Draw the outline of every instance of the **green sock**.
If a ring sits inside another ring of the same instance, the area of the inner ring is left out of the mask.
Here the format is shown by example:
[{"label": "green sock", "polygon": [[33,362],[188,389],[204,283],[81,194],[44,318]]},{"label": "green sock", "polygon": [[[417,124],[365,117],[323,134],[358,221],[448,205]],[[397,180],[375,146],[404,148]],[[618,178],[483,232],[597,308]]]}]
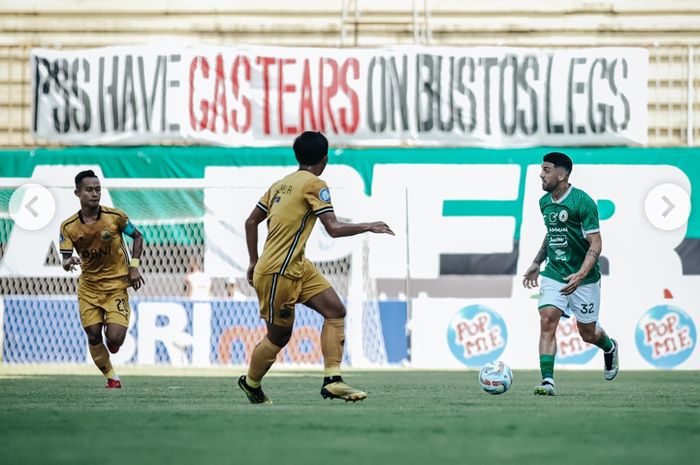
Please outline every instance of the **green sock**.
[{"label": "green sock", "polygon": [[554,367],[554,363],[555,355],[540,355],[540,366],[542,377],[543,379],[548,378],[553,379]]},{"label": "green sock", "polygon": [[602,349],[606,353],[610,352],[613,348],[613,343],[611,339],[606,335],[608,334],[602,334],[601,336],[596,343],[596,346]]}]

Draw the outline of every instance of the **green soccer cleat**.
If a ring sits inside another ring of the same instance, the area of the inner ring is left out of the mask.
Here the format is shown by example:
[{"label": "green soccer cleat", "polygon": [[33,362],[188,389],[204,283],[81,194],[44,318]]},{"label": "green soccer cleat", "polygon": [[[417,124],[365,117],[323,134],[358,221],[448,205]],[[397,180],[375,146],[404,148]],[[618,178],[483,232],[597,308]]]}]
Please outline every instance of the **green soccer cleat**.
[{"label": "green soccer cleat", "polygon": [[618,344],[616,340],[612,339],[614,345],[612,350],[608,353],[604,353],[604,376],[606,380],[610,381],[614,379],[617,375],[619,371],[619,367]]},{"label": "green soccer cleat", "polygon": [[549,396],[555,396],[555,389],[553,380],[549,379],[544,379],[541,384],[537,386],[534,390],[534,395]]},{"label": "green soccer cleat", "polygon": [[260,387],[256,388],[250,387],[246,382],[246,377],[247,376],[243,375],[239,377],[237,384],[246,395],[249,401],[253,404],[271,404],[272,402],[264,393]]},{"label": "green soccer cleat", "polygon": [[364,400],[367,396],[367,394],[361,390],[355,389],[343,382],[342,378],[338,377],[333,377],[332,381],[324,384],[321,390],[321,394],[323,398],[340,399],[345,400],[346,402],[350,401],[355,402]]}]

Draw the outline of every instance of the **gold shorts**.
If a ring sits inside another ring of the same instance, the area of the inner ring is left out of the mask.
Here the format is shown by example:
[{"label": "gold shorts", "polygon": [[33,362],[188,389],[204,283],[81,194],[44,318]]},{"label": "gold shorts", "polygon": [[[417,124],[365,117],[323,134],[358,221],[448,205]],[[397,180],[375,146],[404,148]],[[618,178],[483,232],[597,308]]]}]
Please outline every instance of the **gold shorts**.
[{"label": "gold shorts", "polygon": [[118,324],[128,328],[131,311],[126,289],[111,291],[108,293],[99,293],[80,287],[78,288],[78,300],[81,323],[84,328],[90,326],[100,323],[106,324],[111,323]]},{"label": "gold shorts", "polygon": [[332,286],[309,260],[304,261],[301,279],[292,279],[280,274],[266,274],[254,273],[253,283],[257,293],[260,304],[260,317],[269,323],[281,326],[292,326],[295,318],[295,304],[305,302]]}]

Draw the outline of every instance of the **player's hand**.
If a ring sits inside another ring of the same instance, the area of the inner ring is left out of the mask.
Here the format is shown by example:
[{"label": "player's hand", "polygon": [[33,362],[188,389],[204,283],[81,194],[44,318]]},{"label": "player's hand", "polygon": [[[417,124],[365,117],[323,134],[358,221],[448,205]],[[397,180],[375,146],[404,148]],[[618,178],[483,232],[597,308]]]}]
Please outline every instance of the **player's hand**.
[{"label": "player's hand", "polygon": [[76,256],[71,256],[69,259],[64,262],[63,266],[65,271],[73,271],[77,268],[75,267],[81,265],[81,261],[80,257]]},{"label": "player's hand", "polygon": [[138,268],[131,267],[129,270],[129,280],[134,290],[138,290],[141,286],[145,284],[144,278],[141,275]]},{"label": "player's hand", "polygon": [[569,295],[573,293],[580,285],[582,280],[583,280],[584,276],[578,273],[574,273],[566,277],[565,280],[569,283],[559,291],[564,295]]},{"label": "player's hand", "polygon": [[254,263],[250,263],[246,273],[246,279],[248,283],[252,286],[253,286],[253,278],[255,266],[256,264]]},{"label": "player's hand", "polygon": [[378,222],[374,222],[370,223],[369,231],[374,233],[395,235],[395,234],[387,224],[381,221],[376,221]]},{"label": "player's hand", "polygon": [[540,264],[533,263],[528,269],[523,276],[523,286],[528,289],[534,288],[538,286],[537,280],[540,273]]}]

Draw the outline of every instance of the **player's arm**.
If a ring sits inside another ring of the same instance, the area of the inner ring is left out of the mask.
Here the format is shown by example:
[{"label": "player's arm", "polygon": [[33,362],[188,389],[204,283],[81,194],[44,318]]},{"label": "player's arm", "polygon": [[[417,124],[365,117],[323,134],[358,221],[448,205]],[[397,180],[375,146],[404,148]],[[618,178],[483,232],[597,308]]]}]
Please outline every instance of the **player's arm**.
[{"label": "player's arm", "polygon": [[263,209],[262,204],[258,203],[254,208],[245,222],[246,243],[249,256],[249,264],[246,276],[247,281],[252,285],[253,281],[253,273],[259,257],[258,252],[258,225],[267,218],[267,211]]},{"label": "player's arm", "polygon": [[581,282],[588,274],[595,265],[602,251],[602,240],[600,232],[596,232],[592,233],[588,233],[586,237],[589,243],[589,247],[579,271],[566,277],[568,284],[559,291],[564,295],[568,295],[574,292],[579,286]]},{"label": "player's arm", "polygon": [[74,245],[71,237],[68,232],[67,228],[62,223],[60,230],[59,243],[59,247],[62,258],[62,266],[65,271],[73,271],[77,266],[81,265],[81,260],[79,256],[73,256]]},{"label": "player's arm", "polygon": [[537,280],[540,272],[541,265],[547,257],[547,239],[546,234],[541,246],[538,252],[531,265],[525,273],[523,279],[523,286],[529,289],[533,288],[538,286]]},{"label": "player's arm", "polygon": [[81,265],[81,259],[77,256],[72,255],[72,252],[68,253],[62,252],[62,266],[65,271],[71,271],[75,270],[77,266]]},{"label": "player's arm", "polygon": [[140,273],[139,268],[141,263],[140,258],[143,252],[143,236],[140,232],[131,222],[127,220],[127,224],[123,231],[123,233],[127,235],[133,239],[131,259],[129,269],[129,279],[134,290],[138,290],[145,283],[144,279]]},{"label": "player's arm", "polygon": [[333,210],[320,214],[318,217],[321,221],[329,235],[334,238],[352,236],[367,232],[371,232],[381,234],[389,234],[394,235],[394,233],[387,224],[381,221],[362,223],[349,223],[338,220]]}]

